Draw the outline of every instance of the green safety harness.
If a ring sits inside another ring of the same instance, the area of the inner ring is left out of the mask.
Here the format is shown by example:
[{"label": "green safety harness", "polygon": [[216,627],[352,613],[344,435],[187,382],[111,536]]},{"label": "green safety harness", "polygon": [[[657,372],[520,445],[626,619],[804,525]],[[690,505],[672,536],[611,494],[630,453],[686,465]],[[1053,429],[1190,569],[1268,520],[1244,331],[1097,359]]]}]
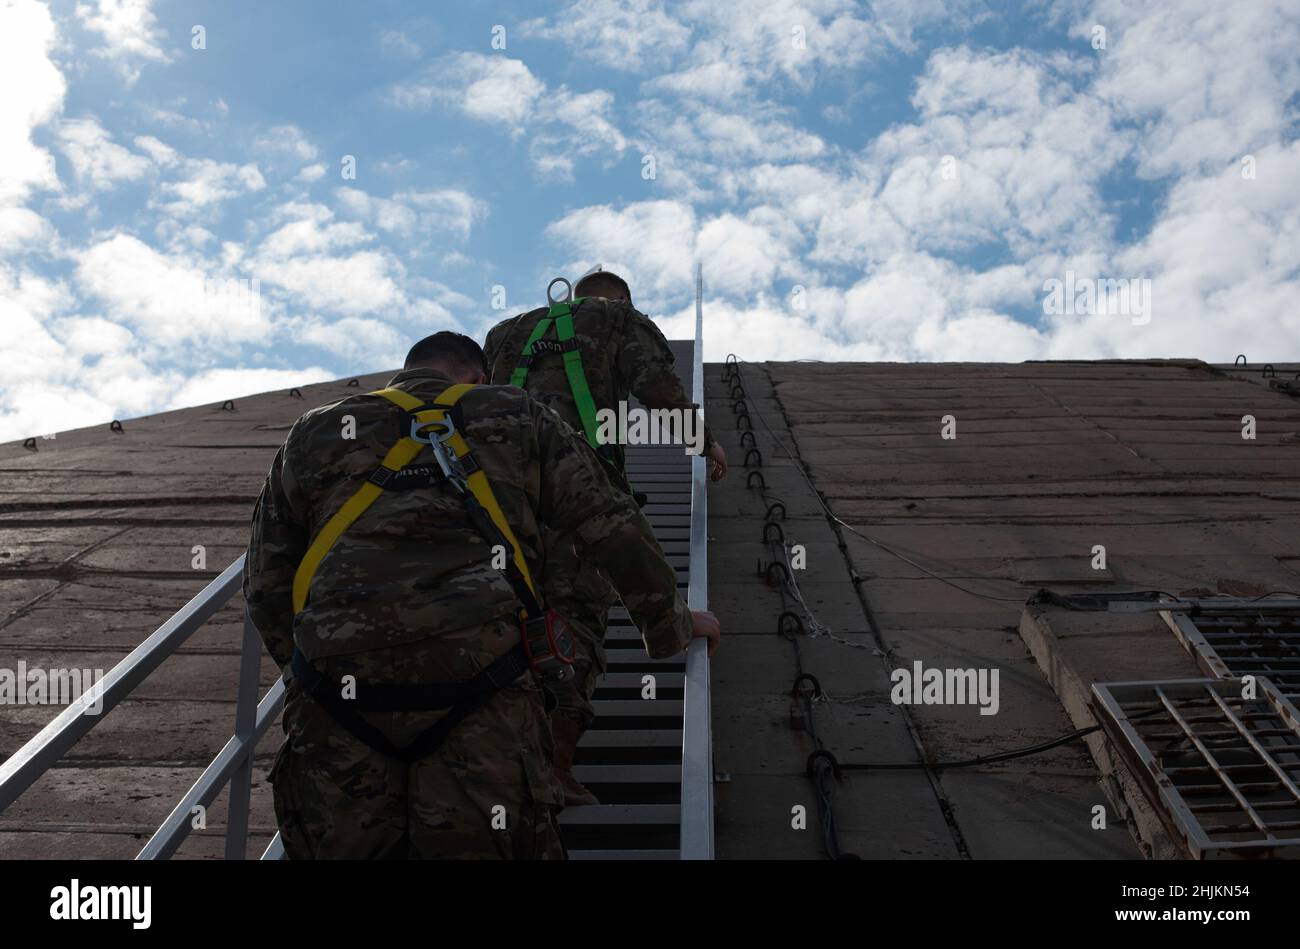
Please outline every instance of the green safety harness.
[{"label": "green safety harness", "polygon": [[[565,278],[557,277],[547,286],[548,314],[537,323],[524,346],[510,380],[509,385],[524,388],[532,363],[537,356],[557,352],[562,355],[565,372],[586,439],[598,456],[622,475],[621,458],[616,446],[602,443],[598,437],[597,409],[585,375],[579,344],[575,336],[573,309],[584,301],[586,297],[572,298],[572,285]],[[556,283],[564,283],[568,289],[565,299],[556,301],[550,294]],[[554,327],[556,339],[552,340],[546,338]]]}]

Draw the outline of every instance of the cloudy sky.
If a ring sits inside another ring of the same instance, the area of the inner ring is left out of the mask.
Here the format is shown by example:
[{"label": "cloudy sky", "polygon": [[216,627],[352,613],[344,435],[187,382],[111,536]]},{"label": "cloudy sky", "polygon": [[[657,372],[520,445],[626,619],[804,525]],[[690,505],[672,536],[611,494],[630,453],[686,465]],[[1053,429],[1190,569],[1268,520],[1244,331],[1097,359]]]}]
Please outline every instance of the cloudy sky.
[{"label": "cloudy sky", "polygon": [[[707,357],[1014,361],[1033,358],[1196,357],[1212,361],[1300,360],[1300,0],[1029,0],[1022,4],[968,0],[748,0],[744,3],[583,0],[576,2],[353,3],[154,0],[0,0],[0,439],[13,439],[398,365],[411,340],[446,327],[481,336],[497,320],[541,303],[548,278],[602,264],[628,276],[637,302],[673,336],[691,333],[692,262],[704,263]],[[1051,283],[1108,281],[1134,289],[1129,308],[1048,305]]]}]

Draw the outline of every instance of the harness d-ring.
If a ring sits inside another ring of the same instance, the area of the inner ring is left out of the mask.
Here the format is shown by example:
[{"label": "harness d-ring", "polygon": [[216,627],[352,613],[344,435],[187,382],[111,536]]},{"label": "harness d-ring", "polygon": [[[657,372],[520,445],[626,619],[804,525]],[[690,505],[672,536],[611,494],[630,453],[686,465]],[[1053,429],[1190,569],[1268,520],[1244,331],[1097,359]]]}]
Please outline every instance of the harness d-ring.
[{"label": "harness d-ring", "polygon": [[435,442],[440,443],[445,442],[455,434],[455,427],[450,414],[440,419],[420,422],[417,418],[411,417],[410,438],[415,441],[433,446]]},{"label": "harness d-ring", "polygon": [[[563,277],[557,277],[548,283],[546,291],[547,295],[548,303],[553,306],[562,302],[570,302],[573,297],[573,287],[571,282],[567,279]],[[552,289],[556,283],[563,283],[566,288],[566,294],[562,299],[558,300],[552,297]]]}]

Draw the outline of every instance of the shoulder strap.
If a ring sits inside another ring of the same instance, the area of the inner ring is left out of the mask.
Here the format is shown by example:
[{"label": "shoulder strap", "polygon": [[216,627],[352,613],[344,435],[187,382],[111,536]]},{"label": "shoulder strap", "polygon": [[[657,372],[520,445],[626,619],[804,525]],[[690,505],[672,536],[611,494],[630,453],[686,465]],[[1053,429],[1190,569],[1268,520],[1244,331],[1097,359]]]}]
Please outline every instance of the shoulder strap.
[{"label": "shoulder strap", "polygon": [[587,441],[593,449],[599,449],[597,411],[586,377],[580,350],[575,340],[575,331],[572,313],[573,308],[588,298],[582,297],[569,301],[561,301],[553,304],[545,317],[539,320],[526,342],[510,381],[513,386],[524,388],[532,361],[536,355],[535,347],[554,326],[561,349],[566,376]]},{"label": "shoulder strap", "polygon": [[[540,606],[531,574],[517,539],[496,499],[486,475],[473,460],[467,443],[448,416],[465,393],[475,387],[469,383],[450,386],[429,404],[399,389],[390,388],[369,393],[384,398],[398,406],[411,420],[410,430],[387,453],[381,463],[362,486],[325,524],[314,539],[296,572],[293,584],[293,607],[295,616],[305,608],[311,583],[322,562],[337,541],[383,492],[390,479],[419,455],[426,445],[432,446],[446,475],[466,497],[473,516],[477,510],[486,515],[486,523],[476,522],[481,531],[490,524],[513,553],[507,574],[529,615],[540,615]],[[451,463],[442,456],[445,450],[451,453]],[[417,437],[428,430],[427,437]]]},{"label": "shoulder strap", "polygon": [[[310,585],[323,559],[339,538],[374,502],[382,493],[390,478],[413,460],[422,451],[424,446],[408,437],[400,440],[390,448],[379,466],[356,493],[350,497],[319,531],[295,573],[292,595],[294,614],[300,613],[305,606]],[[390,389],[368,394],[383,395],[406,409],[422,404],[417,399],[397,390]],[[408,402],[403,405],[399,398]]]},{"label": "shoulder strap", "polygon": [[[597,436],[596,407],[587,382],[579,348],[575,345],[566,349],[562,353],[566,375],[575,404],[588,442],[594,450],[601,446]],[[555,319],[558,341],[563,344],[574,340],[575,331],[571,312],[566,312]]]},{"label": "shoulder strap", "polygon": [[[444,472],[464,493],[473,516],[477,510],[485,513],[512,554],[507,573],[530,616],[541,616],[540,602],[531,573],[521,547],[497,499],[485,472],[473,461],[469,446],[448,416],[464,394],[476,386],[458,383],[439,395],[432,404],[440,407],[426,411],[413,414],[412,437],[420,426],[432,426],[434,430],[429,436],[431,445],[443,465],[442,450],[451,450],[456,464],[444,466]],[[480,530],[487,534],[487,525],[479,520]]]},{"label": "shoulder strap", "polygon": [[533,346],[548,333],[554,321],[552,316],[549,312],[548,315],[540,319],[527,339],[521,352],[517,365],[512,374],[509,384],[516,387],[524,387],[534,353]]}]

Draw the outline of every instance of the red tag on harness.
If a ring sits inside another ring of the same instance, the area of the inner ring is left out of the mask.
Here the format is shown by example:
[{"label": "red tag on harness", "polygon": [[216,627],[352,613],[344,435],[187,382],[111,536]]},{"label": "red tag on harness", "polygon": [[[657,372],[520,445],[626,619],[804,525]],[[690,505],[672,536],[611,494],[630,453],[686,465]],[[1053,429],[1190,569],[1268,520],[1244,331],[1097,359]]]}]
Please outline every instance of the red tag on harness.
[{"label": "red tag on harness", "polygon": [[555,610],[547,610],[542,617],[521,623],[521,631],[523,646],[531,668],[544,678],[564,680],[573,675],[572,667],[576,656],[576,649],[567,622]]}]

